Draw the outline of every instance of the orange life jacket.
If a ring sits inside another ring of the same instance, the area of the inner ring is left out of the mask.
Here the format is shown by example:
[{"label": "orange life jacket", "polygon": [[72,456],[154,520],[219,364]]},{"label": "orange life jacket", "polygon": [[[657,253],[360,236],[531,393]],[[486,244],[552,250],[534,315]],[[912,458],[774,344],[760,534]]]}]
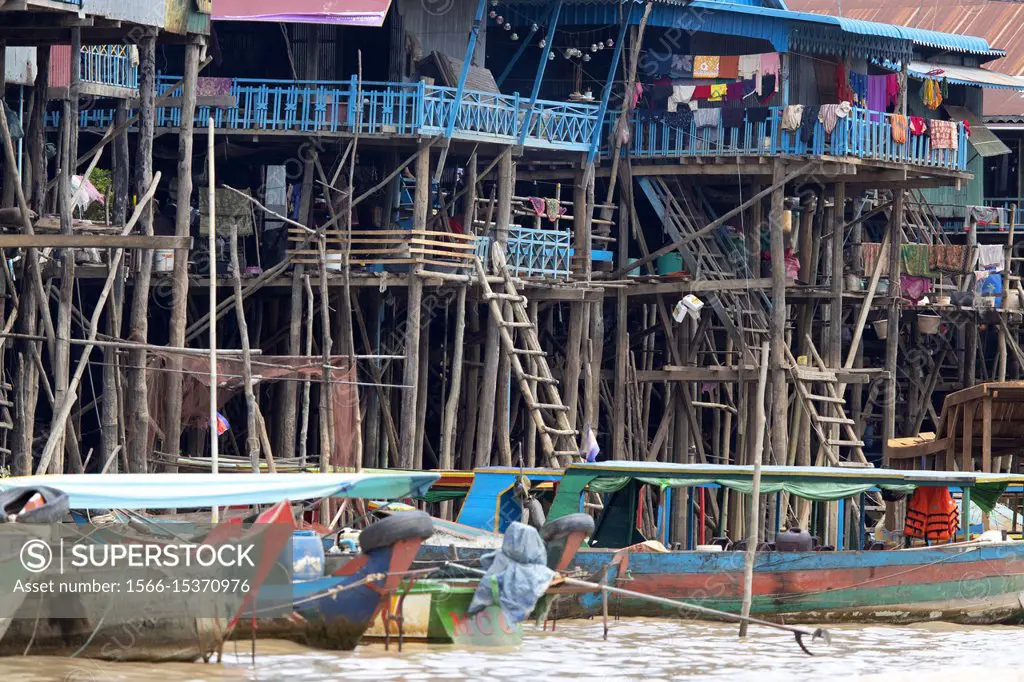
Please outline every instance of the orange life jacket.
[{"label": "orange life jacket", "polygon": [[918,487],[907,504],[904,532],[904,536],[935,541],[945,541],[954,537],[959,527],[959,511],[947,487]]}]

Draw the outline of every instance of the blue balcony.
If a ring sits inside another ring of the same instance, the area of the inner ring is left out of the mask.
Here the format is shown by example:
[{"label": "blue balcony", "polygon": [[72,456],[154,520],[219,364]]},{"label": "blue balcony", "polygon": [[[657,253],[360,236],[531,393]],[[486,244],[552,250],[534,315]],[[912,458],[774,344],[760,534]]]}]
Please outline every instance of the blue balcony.
[{"label": "blue balcony", "polygon": [[82,82],[110,86],[132,90],[138,90],[138,69],[137,60],[132,59],[132,46],[123,45],[94,45],[82,47],[79,63],[79,77]]},{"label": "blue balcony", "polygon": [[[202,78],[200,90],[217,92],[217,97],[200,97],[194,124],[205,127],[211,116],[218,131],[250,134],[347,135],[357,132],[369,136],[433,136],[443,133],[453,115],[455,139],[510,144],[518,140],[529,110],[529,99],[520,96],[466,90],[456,110],[454,88],[415,83],[338,81],[308,81]],[[666,118],[653,119],[636,110],[630,115],[630,155],[635,159],[663,159],[718,156],[806,156],[854,158],[960,172],[967,169],[967,132],[961,123],[957,128],[958,149],[935,149],[929,136],[909,136],[904,144],[893,141],[890,115],[856,108],[827,135],[822,123],[815,121],[810,138],[781,129],[782,107],[774,107],[765,122],[745,122],[741,128],[697,128],[692,121],[684,128]],[[598,109],[596,105],[537,100],[523,144],[528,148],[586,152],[594,133]],[[88,62],[90,74],[123,76],[126,83],[137,84],[136,75],[110,55]],[[96,108],[82,112],[82,128],[105,128],[112,123],[114,110]],[[173,129],[181,126],[180,106],[165,106],[156,111],[157,128]],[[159,76],[157,95],[181,97],[178,76]],[[611,111],[603,123],[600,139],[605,141],[619,114]]]},{"label": "blue balcony", "polygon": [[[962,123],[958,124],[958,149],[934,149],[929,136],[908,135],[906,143],[896,143],[893,139],[889,114],[855,108],[848,117],[839,120],[831,135],[826,134],[823,124],[816,120],[810,140],[805,141],[799,132],[788,132],[781,128],[782,107],[773,107],[767,120],[757,123],[745,122],[741,128],[727,128],[723,126],[699,128],[691,121],[688,127],[681,127],[666,120],[645,119],[642,111],[634,111],[631,115],[630,155],[635,159],[653,159],[718,156],[763,156],[767,155],[848,157],[951,170],[965,170],[967,166],[967,134]],[[610,131],[619,114],[612,111],[605,122],[605,130]]]},{"label": "blue balcony", "polygon": [[[225,87],[217,106],[197,106],[195,124],[205,126],[211,115],[218,130],[259,134],[350,134],[357,130],[363,135],[433,136],[443,132],[451,115],[455,115],[454,137],[458,139],[510,143],[516,140],[523,127],[530,100],[519,96],[467,91],[455,111],[455,89],[416,83],[363,82],[357,98],[358,83],[354,78],[348,81],[279,81],[259,79],[201,79],[205,81],[221,81]],[[588,149],[596,123],[598,106],[537,100],[524,143],[526,147],[581,151]],[[113,110],[94,109],[82,113],[81,127],[105,128],[113,119]],[[175,106],[158,108],[155,125],[161,128],[177,128],[181,122],[181,108]],[[173,76],[159,76],[156,94],[174,97],[181,97],[181,88],[172,88],[181,79]]]}]

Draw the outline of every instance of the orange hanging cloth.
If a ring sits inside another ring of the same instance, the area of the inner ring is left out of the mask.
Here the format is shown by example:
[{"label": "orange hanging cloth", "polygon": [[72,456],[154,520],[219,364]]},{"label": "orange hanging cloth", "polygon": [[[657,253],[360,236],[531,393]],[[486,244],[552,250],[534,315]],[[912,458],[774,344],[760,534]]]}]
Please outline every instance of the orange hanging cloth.
[{"label": "orange hanging cloth", "polygon": [[947,487],[922,487],[917,488],[907,504],[904,536],[932,541],[947,541],[953,538],[959,528],[959,511]]},{"label": "orange hanging cloth", "polygon": [[907,140],[907,131],[908,127],[907,116],[894,114],[889,116],[891,129],[891,134],[893,141],[899,144],[904,144]]}]

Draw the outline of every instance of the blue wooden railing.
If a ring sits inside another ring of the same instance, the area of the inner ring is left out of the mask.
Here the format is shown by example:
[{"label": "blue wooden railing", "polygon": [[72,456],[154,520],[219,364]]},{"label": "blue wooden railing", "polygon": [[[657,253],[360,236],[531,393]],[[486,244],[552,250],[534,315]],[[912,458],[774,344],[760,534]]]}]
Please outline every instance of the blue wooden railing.
[{"label": "blue wooden railing", "polygon": [[[348,81],[279,81],[260,79],[232,79],[230,91],[235,106],[221,108],[197,107],[196,125],[205,125],[211,115],[217,128],[258,132],[269,131],[316,133],[354,132],[357,128],[361,134],[432,135],[443,131],[455,105],[455,89],[414,83],[362,82],[361,104],[355,106],[357,82],[354,78]],[[466,91],[455,113],[455,138],[509,142],[515,139],[524,123],[527,104],[520,96]],[[586,150],[596,122],[597,106],[538,100],[526,138],[526,146],[581,151]],[[82,127],[107,127],[112,119],[114,111],[94,109],[83,113]],[[181,122],[180,106],[158,108],[155,121],[158,127],[179,127]],[[157,95],[181,96],[181,88],[171,89],[181,79],[171,76],[159,76]]]},{"label": "blue wooden railing", "polygon": [[[196,125],[204,125],[212,115],[216,128],[250,132],[287,132],[309,134],[351,133],[408,136],[441,134],[453,115],[455,138],[509,143],[516,139],[526,123],[527,100],[518,96],[467,90],[456,108],[455,89],[418,83],[363,82],[358,104],[356,79],[345,81],[307,81],[239,79],[230,80],[230,106],[197,108]],[[773,107],[764,122],[744,122],[741,128],[707,127],[698,129],[692,121],[684,129],[671,118],[650,119],[640,110],[632,112],[629,145],[633,158],[666,158],[687,156],[796,155],[851,157],[955,170],[966,170],[967,136],[963,124],[958,124],[958,150],[933,149],[930,137],[909,135],[905,144],[893,141],[889,115],[855,108],[828,136],[820,122],[815,121],[810,139],[781,128],[782,107]],[[582,151],[587,150],[596,124],[597,106],[538,100],[525,137],[527,147]],[[82,127],[108,127],[113,119],[113,110],[93,109],[82,112]],[[180,127],[180,107],[160,107],[155,118],[158,128]],[[180,96],[181,91],[170,92],[179,77],[159,76],[159,95]],[[610,111],[603,124],[602,139],[606,139],[619,113]]]},{"label": "blue wooden railing", "polygon": [[[772,107],[766,121],[755,123],[745,121],[740,128],[727,128],[723,126],[697,128],[693,121],[683,128],[670,117],[648,118],[641,109],[631,113],[630,155],[635,158],[659,158],[693,156],[781,155],[830,155],[840,157],[854,157],[940,168],[961,170],[966,169],[967,136],[963,125],[958,123],[958,149],[933,149],[929,135],[917,136],[908,134],[907,142],[900,144],[893,141],[890,120],[891,115],[855,108],[848,117],[839,120],[831,135],[826,134],[823,123],[815,121],[810,140],[804,140],[800,132],[784,131],[781,126],[782,107]],[[605,132],[611,132],[619,112],[611,112],[605,122]]]},{"label": "blue wooden railing", "polygon": [[569,229],[553,230],[529,228],[512,225],[509,229],[507,248],[507,261],[509,269],[515,274],[522,277],[568,278],[570,274],[571,238]]},{"label": "blue wooden railing", "polygon": [[82,47],[79,62],[79,77],[81,81],[132,89],[138,89],[138,65],[133,65],[128,46],[124,45],[92,45]]}]

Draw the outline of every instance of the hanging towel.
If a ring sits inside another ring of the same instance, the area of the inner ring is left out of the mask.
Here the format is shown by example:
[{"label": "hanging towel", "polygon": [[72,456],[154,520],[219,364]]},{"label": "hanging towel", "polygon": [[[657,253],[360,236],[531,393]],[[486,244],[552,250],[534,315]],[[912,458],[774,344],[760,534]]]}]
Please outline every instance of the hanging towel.
[{"label": "hanging towel", "polygon": [[760,80],[760,93],[759,91],[760,100],[762,104],[766,103],[774,96],[776,91],[777,77],[775,74],[768,74],[762,76]]},{"label": "hanging towel", "polygon": [[697,128],[718,127],[721,119],[721,108],[709,108],[707,109],[699,109],[693,112],[694,119]]},{"label": "hanging towel", "polygon": [[641,61],[641,70],[649,76],[666,75],[670,73],[672,64],[672,59],[674,55],[668,52],[657,50],[646,50]]},{"label": "hanging towel", "polygon": [[909,127],[911,134],[918,136],[923,135],[928,132],[928,126],[926,121],[924,118],[916,116],[909,116]]},{"label": "hanging towel", "polygon": [[739,76],[739,56],[720,56],[719,61],[718,79],[737,79]]},{"label": "hanging towel", "polygon": [[665,121],[667,125],[682,129],[684,131],[688,132],[693,118],[693,110],[687,107],[681,107],[674,113],[667,113],[665,117]]},{"label": "hanging towel", "polygon": [[755,124],[762,123],[768,119],[771,112],[768,107],[759,106],[755,107],[750,107],[746,109],[746,116],[748,121]]},{"label": "hanging towel", "polygon": [[738,102],[742,101],[744,94],[744,86],[742,82],[737,81],[726,85],[726,100],[732,102]]},{"label": "hanging towel", "polygon": [[835,128],[839,119],[846,118],[851,111],[851,106],[849,102],[844,101],[839,104],[827,104],[821,106],[818,116],[818,120],[822,123],[826,133],[831,134]]},{"label": "hanging towel", "polygon": [[888,277],[888,253],[883,256],[881,248],[883,244],[875,242],[862,242],[861,247],[862,273],[866,276],[871,276],[880,258],[883,258],[881,268],[881,276]]},{"label": "hanging towel", "polygon": [[789,105],[785,107],[782,115],[781,124],[783,130],[793,132],[800,129],[804,105]]},{"label": "hanging towel", "polygon": [[722,109],[721,118],[724,127],[729,128],[742,128],[744,124],[744,115],[745,111],[743,107],[736,105],[731,106],[726,106]]},{"label": "hanging towel", "polygon": [[673,95],[673,87],[665,85],[653,85],[648,88],[649,95],[648,99],[651,109],[662,110],[666,109],[668,100]]},{"label": "hanging towel", "polygon": [[685,78],[692,77],[693,69],[693,59],[692,55],[673,55],[669,75],[674,78]]},{"label": "hanging towel", "polygon": [[957,124],[953,121],[933,120],[929,124],[931,144],[933,149],[945,149],[956,150],[958,146]]},{"label": "hanging towel", "polygon": [[758,81],[753,78],[741,81],[743,96],[745,98],[752,95],[756,92],[757,86]]},{"label": "hanging towel", "polygon": [[894,142],[901,144],[905,143],[907,140],[907,118],[902,115],[892,114],[889,118],[891,130],[891,136]]},{"label": "hanging towel", "polygon": [[836,63],[835,76],[837,98],[841,101],[848,101],[852,99],[852,89],[843,63],[840,61]]},{"label": "hanging towel", "polygon": [[851,101],[855,106],[866,107],[867,103],[868,87],[867,74],[855,72],[849,73],[850,86],[854,97]]},{"label": "hanging towel", "polygon": [[689,102],[694,96],[695,86],[680,85],[672,87],[672,96],[668,99],[666,109],[670,112],[675,112],[679,103]]},{"label": "hanging towel", "polygon": [[931,256],[929,244],[904,244],[901,248],[901,271],[906,274],[913,276],[929,277],[933,275],[930,266],[930,258]]},{"label": "hanging towel", "polygon": [[638,80],[635,84],[634,89],[632,100],[632,107],[635,109],[639,100],[643,93],[643,86]]},{"label": "hanging towel", "polygon": [[970,264],[968,258],[971,249],[964,245],[956,245],[936,244],[931,246],[929,266],[934,271],[939,271],[962,274],[969,272]]},{"label": "hanging towel", "polygon": [[695,87],[692,97],[693,100],[706,100],[710,98],[711,94],[711,85],[700,85]]},{"label": "hanging towel", "polygon": [[818,120],[820,107],[816,105],[805,105],[800,126],[800,138],[804,143],[809,144],[813,143],[814,130]]},{"label": "hanging towel", "polygon": [[896,106],[899,100],[900,91],[899,82],[899,76],[896,74],[890,74],[886,76],[886,91],[887,105],[895,109]]},{"label": "hanging towel", "polygon": [[711,93],[708,101],[720,101],[724,99],[727,93],[728,86],[725,84],[717,84],[711,86]]},{"label": "hanging towel", "polygon": [[930,278],[921,276],[914,276],[902,274],[900,277],[900,290],[902,297],[910,300],[912,304],[917,305],[924,295],[932,290],[933,281]]},{"label": "hanging towel", "polygon": [[933,110],[937,109],[941,104],[943,100],[942,88],[939,83],[931,79],[926,79],[923,84],[922,89],[922,101],[927,108]]},{"label": "hanging towel", "polygon": [[779,54],[775,52],[761,54],[761,61],[760,70],[762,74],[778,74],[781,70],[781,63]]},{"label": "hanging towel", "polygon": [[693,78],[717,78],[719,73],[720,58],[717,56],[695,56],[693,62]]},{"label": "hanging towel", "polygon": [[744,55],[739,57],[738,68],[739,77],[746,79],[752,78],[761,70],[761,56],[757,54],[752,55]]},{"label": "hanging towel", "polygon": [[554,221],[562,215],[566,213],[567,209],[561,206],[559,201],[553,198],[545,198],[545,216],[550,220]]},{"label": "hanging towel", "polygon": [[992,272],[1002,272],[1005,265],[1004,247],[1000,244],[977,245],[978,261],[977,269]]},{"label": "hanging towel", "polygon": [[887,76],[872,76],[870,75],[866,77],[868,82],[867,95],[868,108],[875,111],[886,112],[887,102]]}]

